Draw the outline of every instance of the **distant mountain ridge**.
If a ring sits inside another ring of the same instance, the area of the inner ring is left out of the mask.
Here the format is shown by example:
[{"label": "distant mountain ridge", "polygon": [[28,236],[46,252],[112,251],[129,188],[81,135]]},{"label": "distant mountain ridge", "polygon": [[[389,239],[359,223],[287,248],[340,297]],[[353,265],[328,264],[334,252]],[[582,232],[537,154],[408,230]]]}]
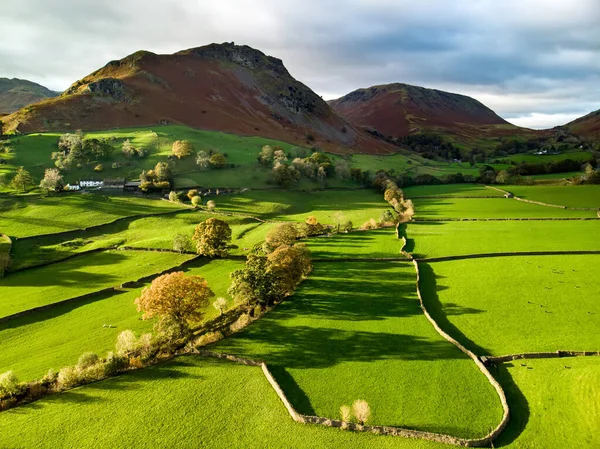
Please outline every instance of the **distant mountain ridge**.
[{"label": "distant mountain ridge", "polygon": [[58,96],[60,92],[56,92],[36,83],[26,80],[15,78],[0,78],[0,113],[12,113],[30,104],[37,102],[41,100]]},{"label": "distant mountain ridge", "polygon": [[600,141],[600,110],[592,112],[569,123],[565,126],[569,131],[586,140]]},{"label": "distant mountain ridge", "polygon": [[468,96],[400,83],[393,83],[356,90],[338,99],[329,101],[330,106],[356,126],[371,128],[387,136],[401,138],[420,131],[430,131],[455,134],[471,134],[479,128],[487,134],[498,135],[523,129],[510,124],[480,102]]},{"label": "distant mountain ridge", "polygon": [[189,49],[170,55],[159,55],[145,51],[136,52],[120,60],[110,62],[105,66],[71,85],[61,96],[42,102],[3,118],[6,131],[15,130],[23,133],[75,129],[91,130],[133,126],[148,126],[170,123],[177,123],[205,129],[224,131],[244,135],[256,135],[334,150],[360,148],[372,152],[391,152],[393,147],[355,127],[336,113],[321,97],[291,76],[281,61],[250,47],[224,43]]}]

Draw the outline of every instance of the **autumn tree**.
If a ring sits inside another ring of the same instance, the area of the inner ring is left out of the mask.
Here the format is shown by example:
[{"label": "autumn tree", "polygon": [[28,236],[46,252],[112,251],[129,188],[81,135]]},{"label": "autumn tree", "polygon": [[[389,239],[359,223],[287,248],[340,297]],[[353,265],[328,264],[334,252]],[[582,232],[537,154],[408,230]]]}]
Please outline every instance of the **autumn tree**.
[{"label": "autumn tree", "polygon": [[227,160],[226,156],[220,153],[216,153],[211,156],[209,161],[211,166],[215,168],[223,168],[227,166]]},{"label": "autumn tree", "polygon": [[363,425],[368,421],[371,415],[370,408],[368,404],[365,400],[356,400],[352,405],[352,409],[354,416],[359,423]]},{"label": "autumn tree", "polygon": [[196,207],[200,206],[202,203],[202,198],[198,195],[191,197],[191,204]]},{"label": "autumn tree", "polygon": [[206,206],[209,211],[213,211],[216,207],[216,202],[213,200],[209,200],[208,202],[207,200]]},{"label": "autumn tree", "polygon": [[11,181],[11,186],[16,190],[20,189],[25,193],[26,187],[34,184],[33,178],[28,171],[26,171],[23,167],[19,167],[15,175]]},{"label": "autumn tree", "polygon": [[269,166],[272,164],[274,157],[274,151],[275,151],[270,145],[266,145],[264,146],[263,146],[259,155],[258,159],[261,164]]},{"label": "autumn tree", "polygon": [[296,225],[291,223],[283,223],[278,225],[267,233],[265,240],[265,245],[262,246],[266,253],[271,252],[282,245],[290,245],[295,242],[299,235]]},{"label": "autumn tree", "polygon": [[193,239],[196,243],[198,254],[213,257],[221,257],[227,255],[227,247],[231,239],[231,228],[227,222],[215,218],[210,218],[205,221],[197,225],[194,234]]},{"label": "autumn tree", "polygon": [[56,192],[62,190],[64,186],[64,182],[59,170],[60,169],[54,168],[50,168],[45,170],[44,178],[41,180],[40,185],[41,188],[47,191],[52,191]]},{"label": "autumn tree", "polygon": [[156,316],[163,317],[169,317],[180,323],[191,323],[201,321],[204,311],[209,304],[209,299],[215,296],[214,292],[210,289],[206,280],[199,276],[186,276],[184,272],[175,272],[160,276],[153,280],[150,286],[144,289],[141,294],[135,301],[138,311],[143,312],[143,319],[149,319]]},{"label": "autumn tree", "polygon": [[309,216],[305,222],[304,229],[306,236],[318,235],[323,233],[324,227],[318,220],[315,216]]},{"label": "autumn tree", "polygon": [[269,271],[274,274],[277,280],[275,287],[275,291],[278,296],[282,297],[292,292],[297,284],[312,271],[312,263],[309,251],[304,244],[298,244],[294,245],[281,245],[266,257],[269,263]]},{"label": "autumn tree", "polygon": [[188,191],[186,195],[191,200],[194,196],[198,196],[199,195],[199,191],[196,189],[192,189]]},{"label": "autumn tree", "polygon": [[173,144],[172,149],[172,153],[179,159],[189,156],[195,151],[193,145],[190,141],[184,140],[176,140]]}]

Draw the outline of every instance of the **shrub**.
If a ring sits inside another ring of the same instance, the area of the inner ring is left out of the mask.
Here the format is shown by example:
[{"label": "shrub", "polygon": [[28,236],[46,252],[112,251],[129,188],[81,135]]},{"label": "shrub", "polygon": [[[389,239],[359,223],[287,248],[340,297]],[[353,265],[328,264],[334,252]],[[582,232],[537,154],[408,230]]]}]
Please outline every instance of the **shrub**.
[{"label": "shrub", "polygon": [[199,337],[194,341],[193,346],[199,347],[208,345],[209,344],[216,342],[224,338],[223,334],[219,331],[215,332],[209,332]]},{"label": "shrub", "polygon": [[45,387],[49,387],[51,385],[57,380],[58,374],[54,369],[49,369],[49,370],[40,380],[40,384]]},{"label": "shrub", "polygon": [[61,369],[58,374],[57,381],[57,387],[59,390],[63,390],[75,387],[81,382],[81,372],[77,368],[72,366],[68,366]]},{"label": "shrub", "polygon": [[366,230],[377,229],[378,227],[378,225],[375,219],[371,218],[361,225],[360,229],[362,230]]},{"label": "shrub", "polygon": [[95,353],[91,352],[85,352],[80,356],[77,364],[77,368],[81,370],[84,370],[92,366],[97,364],[100,360],[98,356]]},{"label": "shrub", "polygon": [[139,344],[137,339],[133,331],[129,330],[125,330],[118,335],[116,345],[116,353],[120,356],[129,356],[138,352],[139,348]]},{"label": "shrub", "polygon": [[367,402],[363,400],[355,400],[352,406],[353,413],[356,419],[359,423],[363,425],[369,420],[371,413],[370,408]]},{"label": "shrub", "polygon": [[216,207],[216,204],[214,200],[209,200],[206,204],[206,206],[209,211],[213,211]]},{"label": "shrub", "polygon": [[341,405],[340,410],[341,420],[345,422],[350,422],[352,418],[352,413],[351,408],[347,405]]},{"label": "shrub", "polygon": [[201,205],[202,203],[202,198],[198,195],[191,197],[191,202],[193,206],[197,207]]},{"label": "shrub", "polygon": [[215,309],[219,312],[219,316],[223,314],[223,309],[228,306],[227,305],[227,300],[223,297],[218,297],[212,304]]},{"label": "shrub", "polygon": [[174,202],[179,202],[179,196],[177,192],[175,191],[171,191],[169,194],[169,201]]},{"label": "shrub", "polygon": [[103,365],[106,376],[112,376],[116,374],[125,370],[128,366],[128,359],[124,357],[118,355],[111,351],[107,355]]},{"label": "shrub", "polygon": [[187,235],[183,233],[177,233],[173,239],[173,250],[183,253],[187,251],[193,251],[193,244],[191,238]]},{"label": "shrub", "polygon": [[199,195],[199,191],[196,189],[192,189],[188,191],[187,196],[191,201],[192,199],[192,198]]},{"label": "shrub", "polygon": [[352,221],[346,221],[342,226],[342,230],[347,233],[351,232],[353,228],[353,224]]},{"label": "shrub", "polygon": [[0,375],[0,398],[5,397],[9,397],[18,394],[21,390],[17,376],[15,375],[13,371],[8,371]]},{"label": "shrub", "polygon": [[94,167],[94,171],[97,172],[102,172],[104,169],[103,164],[98,164]]}]

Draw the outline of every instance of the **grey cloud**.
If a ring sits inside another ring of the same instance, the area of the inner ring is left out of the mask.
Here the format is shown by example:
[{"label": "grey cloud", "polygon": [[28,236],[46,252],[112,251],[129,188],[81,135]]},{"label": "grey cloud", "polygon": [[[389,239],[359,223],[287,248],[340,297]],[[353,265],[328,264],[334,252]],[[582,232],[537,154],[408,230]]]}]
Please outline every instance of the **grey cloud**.
[{"label": "grey cloud", "polygon": [[139,49],[168,53],[213,42],[233,41],[250,45],[282,59],[292,74],[328,99],[361,87],[392,82],[404,82],[474,95],[505,117],[525,117],[534,114],[583,114],[600,107],[600,6],[597,0],[506,0],[502,2],[483,0],[417,2],[405,0],[306,0],[301,3],[289,0],[223,0],[216,2],[197,0],[182,2],[175,0],[110,0],[101,2],[85,0],[3,0],[3,31],[17,38],[0,40],[0,75],[30,79],[60,90],[111,60],[123,57]]}]

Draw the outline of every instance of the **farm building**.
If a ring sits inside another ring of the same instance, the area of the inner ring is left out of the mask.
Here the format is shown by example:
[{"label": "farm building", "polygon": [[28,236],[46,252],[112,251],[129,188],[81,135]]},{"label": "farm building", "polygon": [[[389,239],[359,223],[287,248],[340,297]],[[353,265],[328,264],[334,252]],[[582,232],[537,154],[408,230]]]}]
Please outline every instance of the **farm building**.
[{"label": "farm building", "polygon": [[79,184],[80,188],[99,188],[103,187],[103,181],[85,180],[81,181],[79,181]]},{"label": "farm building", "polygon": [[105,189],[109,189],[124,190],[125,182],[126,181],[122,178],[117,178],[113,179],[105,179],[103,182],[102,188]]}]

